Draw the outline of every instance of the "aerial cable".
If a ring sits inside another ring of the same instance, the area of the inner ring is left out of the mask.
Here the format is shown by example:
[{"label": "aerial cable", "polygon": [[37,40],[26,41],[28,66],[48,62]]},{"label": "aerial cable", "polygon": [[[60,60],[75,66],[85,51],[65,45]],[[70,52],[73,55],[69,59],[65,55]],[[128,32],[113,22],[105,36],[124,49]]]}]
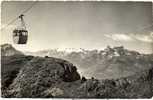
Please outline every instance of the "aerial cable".
[{"label": "aerial cable", "polygon": [[1,27],[1,30],[5,29],[7,27],[13,23],[19,18],[17,17],[15,18],[6,25],[3,27]]},{"label": "aerial cable", "polygon": [[12,20],[5,26],[0,29],[2,30],[6,28],[17,20],[21,14],[24,14],[28,12],[38,1],[35,1],[30,7],[25,10],[17,17]]},{"label": "aerial cable", "polygon": [[22,14],[24,14],[28,12],[38,1],[35,1],[32,5],[21,13]]}]

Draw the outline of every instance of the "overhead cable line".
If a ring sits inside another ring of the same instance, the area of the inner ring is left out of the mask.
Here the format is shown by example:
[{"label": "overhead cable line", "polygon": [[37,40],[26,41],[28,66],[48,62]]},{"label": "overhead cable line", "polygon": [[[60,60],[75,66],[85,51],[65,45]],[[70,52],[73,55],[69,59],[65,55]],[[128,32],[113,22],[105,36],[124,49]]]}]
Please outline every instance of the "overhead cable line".
[{"label": "overhead cable line", "polygon": [[35,1],[30,7],[26,9],[18,16],[9,22],[8,24],[1,28],[1,30],[3,30],[13,23],[18,19],[21,14],[24,14],[28,12],[38,1]]}]

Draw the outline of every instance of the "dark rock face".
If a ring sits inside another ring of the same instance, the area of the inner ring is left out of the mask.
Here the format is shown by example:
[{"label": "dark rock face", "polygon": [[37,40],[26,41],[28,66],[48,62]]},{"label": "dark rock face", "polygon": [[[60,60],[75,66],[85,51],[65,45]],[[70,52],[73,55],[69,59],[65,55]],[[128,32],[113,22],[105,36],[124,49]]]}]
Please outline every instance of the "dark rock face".
[{"label": "dark rock face", "polygon": [[78,73],[77,74],[77,69],[74,65],[73,67],[73,64],[67,63],[62,63],[64,62],[60,63],[60,64],[64,69],[64,74],[62,75],[63,81],[68,82],[70,82],[80,79],[80,77]]}]

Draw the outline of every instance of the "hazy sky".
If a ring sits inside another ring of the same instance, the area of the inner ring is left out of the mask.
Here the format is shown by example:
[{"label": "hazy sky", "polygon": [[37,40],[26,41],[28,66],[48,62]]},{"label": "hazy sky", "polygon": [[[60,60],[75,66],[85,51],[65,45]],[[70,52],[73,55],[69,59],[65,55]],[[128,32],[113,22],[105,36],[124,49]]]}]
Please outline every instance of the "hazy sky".
[{"label": "hazy sky", "polygon": [[[117,46],[122,45],[126,48],[139,51],[145,53],[150,53],[151,50],[153,39],[151,36],[153,29],[152,6],[152,2],[54,2],[37,2],[30,11],[26,13],[24,18],[26,23],[29,34],[28,44],[23,46],[13,44],[12,39],[12,31],[15,26],[20,22],[16,21],[13,25],[11,25],[7,28],[2,30],[1,35],[1,44],[6,43],[10,43],[14,45],[17,49],[34,51],[39,50],[53,48],[74,48],[97,49],[103,49],[108,45],[113,46]],[[11,1],[7,2],[2,2],[2,16],[1,18],[2,22],[2,26],[4,26],[10,21],[20,14],[22,12],[33,4],[33,2],[27,2],[29,1],[21,2],[14,2]]]}]

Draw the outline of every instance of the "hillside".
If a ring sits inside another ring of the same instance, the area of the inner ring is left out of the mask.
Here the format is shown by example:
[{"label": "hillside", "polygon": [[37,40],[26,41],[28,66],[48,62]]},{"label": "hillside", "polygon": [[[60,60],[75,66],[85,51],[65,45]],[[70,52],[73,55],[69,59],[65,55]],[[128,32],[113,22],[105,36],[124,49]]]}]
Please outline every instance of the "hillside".
[{"label": "hillside", "polygon": [[[145,68],[141,68],[141,70],[136,71],[132,74],[124,77],[118,77],[113,79],[107,78],[109,79],[97,79],[93,77],[92,78],[88,78],[82,77],[82,74],[78,73],[78,68],[73,64],[65,60],[64,60],[57,58],[45,56],[46,57],[38,57],[22,55],[15,55],[11,56],[2,56],[2,91],[2,97],[16,97],[18,98],[23,97],[30,98],[50,98],[48,97],[55,98],[64,98],[62,97],[69,98],[71,97],[76,98],[151,98],[153,95],[153,68],[152,55],[146,55],[141,58],[141,63],[143,67],[143,63],[149,64],[149,66]],[[123,62],[128,59],[119,59]],[[117,65],[115,66],[112,65],[111,67],[118,67]],[[136,53],[136,55],[141,55],[137,53]],[[131,61],[133,60],[130,57]],[[114,57],[118,57],[120,56],[116,56]],[[126,56],[124,57],[128,57],[130,56]],[[132,66],[128,66],[131,67],[132,69]]]},{"label": "hillside", "polygon": [[[153,96],[153,68],[148,69],[142,72],[137,73],[128,77],[121,78],[115,79],[108,79],[98,80],[93,78],[91,79],[81,79],[79,74],[76,71],[76,67],[73,66],[73,64],[63,60],[52,58],[32,57],[28,57],[24,56],[26,57],[18,57],[22,62],[22,58],[27,59],[27,62],[21,63],[22,68],[16,69],[15,69],[11,71],[12,75],[6,77],[5,74],[10,73],[10,71],[5,70],[6,72],[2,74],[2,96],[5,97],[31,97],[35,98],[37,97],[41,98],[56,97],[64,97],[68,98],[72,97],[83,98],[149,98]],[[14,64],[12,67],[12,63],[2,63],[2,68],[5,69],[11,67],[16,68]],[[10,80],[10,81],[8,85],[8,81],[5,80],[6,78]],[[14,59],[14,57],[10,58],[8,59]],[[17,59],[14,63],[19,61]],[[12,72],[16,71],[16,73]],[[11,76],[14,75],[14,77]]]}]

